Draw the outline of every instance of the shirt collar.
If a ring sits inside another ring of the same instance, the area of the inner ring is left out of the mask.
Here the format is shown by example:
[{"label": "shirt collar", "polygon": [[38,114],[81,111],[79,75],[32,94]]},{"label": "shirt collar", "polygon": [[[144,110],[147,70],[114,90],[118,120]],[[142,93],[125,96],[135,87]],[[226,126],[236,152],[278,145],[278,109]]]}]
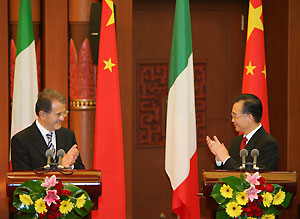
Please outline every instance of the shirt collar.
[{"label": "shirt collar", "polygon": [[[36,120],[36,124],[38,128],[42,135],[43,136],[47,136],[45,135],[49,133],[49,131],[41,125],[38,121],[39,120]],[[53,131],[52,133],[54,133]]]},{"label": "shirt collar", "polygon": [[248,138],[247,139],[247,144],[248,142],[260,127],[262,126],[260,122],[257,128],[256,128],[248,134],[246,136],[244,133],[244,137]]}]

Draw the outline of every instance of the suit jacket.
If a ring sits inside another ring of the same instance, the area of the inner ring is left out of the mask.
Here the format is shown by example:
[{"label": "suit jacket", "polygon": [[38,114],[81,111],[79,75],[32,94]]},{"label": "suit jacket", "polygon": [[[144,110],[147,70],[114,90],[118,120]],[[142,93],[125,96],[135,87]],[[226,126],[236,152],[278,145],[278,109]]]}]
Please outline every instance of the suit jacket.
[{"label": "suit jacket", "polygon": [[[45,166],[47,163],[47,159],[45,153],[48,148],[46,143],[41,133],[36,125],[36,121],[32,125],[26,128],[18,133],[12,137],[11,142],[11,154],[12,166],[13,170],[33,170],[37,168]],[[56,139],[56,153],[59,149],[63,149],[66,153],[74,144],[77,144],[75,137],[75,135],[73,131],[63,127],[59,128],[61,129],[55,131]],[[74,169],[83,169],[85,168],[83,164],[79,155],[74,165]]]},{"label": "suit jacket", "polygon": [[[279,159],[279,153],[278,144],[274,137],[273,137],[261,127],[257,131],[248,142],[245,148],[248,152],[248,156],[246,158],[246,163],[252,163],[253,159],[251,156],[251,152],[254,148],[259,151],[259,155],[257,158],[257,166],[266,170],[277,170],[278,163]],[[234,170],[238,168],[242,164],[242,160],[239,154],[240,152],[240,145],[244,135],[240,135],[240,136],[233,138],[229,149],[229,153],[230,157],[220,169]]]}]

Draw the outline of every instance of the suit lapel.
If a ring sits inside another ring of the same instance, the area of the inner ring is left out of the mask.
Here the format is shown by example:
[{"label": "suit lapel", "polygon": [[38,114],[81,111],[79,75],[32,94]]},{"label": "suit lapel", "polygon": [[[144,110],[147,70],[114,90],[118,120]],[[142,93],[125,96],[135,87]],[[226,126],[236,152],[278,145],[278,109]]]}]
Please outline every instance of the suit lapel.
[{"label": "suit lapel", "polygon": [[32,135],[31,135],[33,147],[35,147],[41,154],[45,155],[45,152],[48,148],[46,143],[41,133],[37,127],[35,122],[31,125],[30,130]]},{"label": "suit lapel", "polygon": [[259,128],[249,141],[245,148],[247,149],[250,154],[252,150],[255,146],[255,144],[260,137],[263,133],[265,131],[263,127]]},{"label": "suit lapel", "polygon": [[65,143],[65,138],[63,138],[63,134],[62,129],[58,129],[60,130],[55,131],[56,139],[56,151],[58,151],[60,149],[64,149]]}]

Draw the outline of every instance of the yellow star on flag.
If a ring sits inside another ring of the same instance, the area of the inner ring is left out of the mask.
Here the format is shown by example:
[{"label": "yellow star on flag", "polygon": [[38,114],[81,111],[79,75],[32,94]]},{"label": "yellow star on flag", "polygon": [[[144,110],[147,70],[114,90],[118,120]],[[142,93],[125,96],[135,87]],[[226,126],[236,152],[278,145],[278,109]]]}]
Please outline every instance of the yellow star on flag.
[{"label": "yellow star on flag", "polygon": [[249,10],[248,25],[247,41],[255,28],[259,29],[263,31],[263,24],[260,18],[262,14],[262,5],[254,9],[253,5],[252,4],[250,0]]},{"label": "yellow star on flag", "polygon": [[114,7],[113,9],[114,5],[113,7],[113,1],[111,0],[105,0],[105,1],[111,10],[112,12],[110,17],[106,25],[107,26],[108,26],[115,23],[114,16]]},{"label": "yellow star on flag", "polygon": [[247,70],[247,71],[246,75],[250,74],[249,73],[253,75],[254,75],[254,74],[253,70],[257,67],[256,66],[252,66],[251,61],[250,61],[248,66],[245,66]]},{"label": "yellow star on flag", "polygon": [[264,70],[262,72],[264,75],[266,80],[266,66],[264,64]]},{"label": "yellow star on flag", "polygon": [[104,70],[107,69],[111,70],[109,71],[112,72],[112,67],[116,65],[117,64],[115,64],[111,62],[111,58],[108,59],[110,60],[105,61],[104,59],[103,61],[105,64]]}]

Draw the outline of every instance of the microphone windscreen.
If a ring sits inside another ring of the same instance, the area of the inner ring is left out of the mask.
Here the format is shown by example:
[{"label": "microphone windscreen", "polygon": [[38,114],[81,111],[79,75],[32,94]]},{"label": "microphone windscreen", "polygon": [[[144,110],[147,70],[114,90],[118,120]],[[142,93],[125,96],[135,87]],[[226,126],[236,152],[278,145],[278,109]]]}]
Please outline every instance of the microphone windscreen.
[{"label": "microphone windscreen", "polygon": [[247,157],[248,155],[248,151],[246,149],[242,149],[240,152],[240,157],[244,157],[243,156]]},{"label": "microphone windscreen", "polygon": [[49,149],[46,151],[46,157],[49,157],[47,156],[53,157],[54,155],[54,154],[53,150]]},{"label": "microphone windscreen", "polygon": [[62,157],[65,155],[65,151],[63,149],[59,149],[57,152],[57,157],[61,156]]},{"label": "microphone windscreen", "polygon": [[251,156],[254,157],[258,157],[259,153],[260,152],[256,149],[253,149],[251,152]]}]

